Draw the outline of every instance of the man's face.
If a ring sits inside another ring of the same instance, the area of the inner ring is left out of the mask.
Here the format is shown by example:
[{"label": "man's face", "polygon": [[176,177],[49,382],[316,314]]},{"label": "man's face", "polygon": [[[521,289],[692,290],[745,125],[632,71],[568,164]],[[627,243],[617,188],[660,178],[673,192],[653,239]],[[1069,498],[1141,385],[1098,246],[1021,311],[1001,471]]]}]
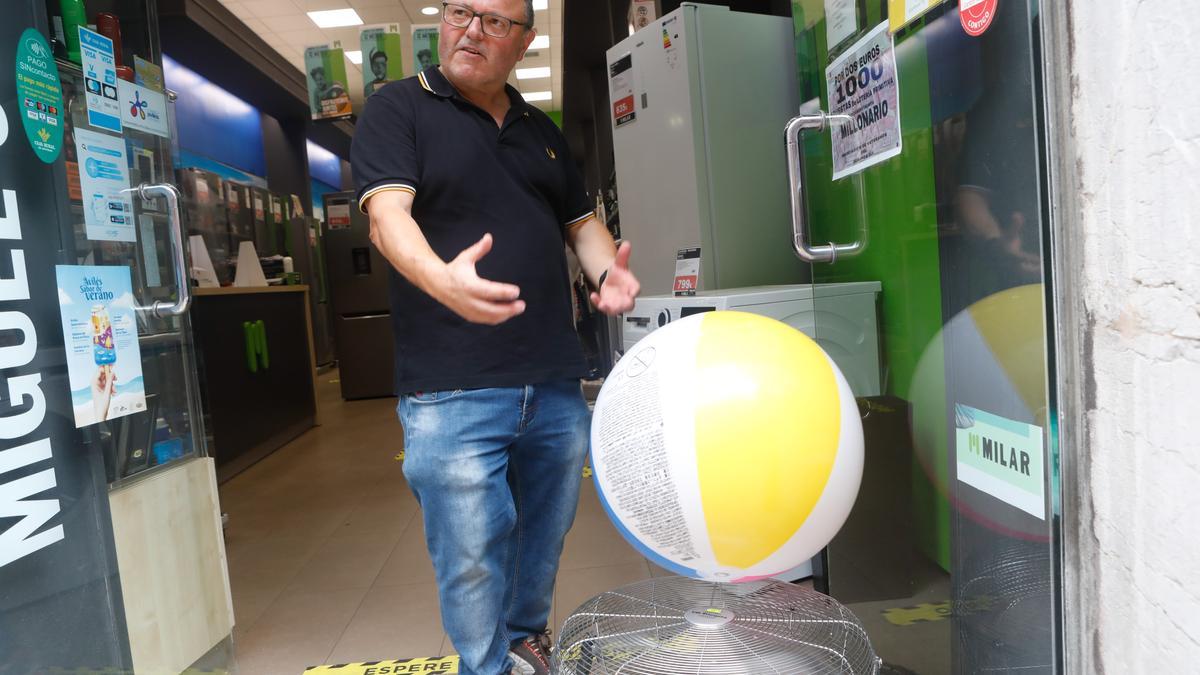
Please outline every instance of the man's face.
[{"label": "man's face", "polygon": [[377,57],[371,60],[371,69],[376,79],[385,79],[387,72],[387,60],[383,57]]},{"label": "man's face", "polygon": [[425,54],[420,55],[420,66],[422,70],[427,68],[432,65],[432,60],[431,55]]},{"label": "man's face", "polygon": [[[465,28],[456,28],[442,21],[440,25],[439,53],[441,66],[453,83],[479,88],[493,86],[503,86],[516,63],[521,60],[536,33],[514,24],[506,37],[500,39],[483,33],[481,20],[477,17]],[[474,12],[495,14],[523,23],[527,20],[524,0],[454,0],[459,4],[471,8]]]},{"label": "man's face", "polygon": [[317,71],[311,74],[315,84],[318,89],[323,89],[326,87],[325,74],[321,71]]}]

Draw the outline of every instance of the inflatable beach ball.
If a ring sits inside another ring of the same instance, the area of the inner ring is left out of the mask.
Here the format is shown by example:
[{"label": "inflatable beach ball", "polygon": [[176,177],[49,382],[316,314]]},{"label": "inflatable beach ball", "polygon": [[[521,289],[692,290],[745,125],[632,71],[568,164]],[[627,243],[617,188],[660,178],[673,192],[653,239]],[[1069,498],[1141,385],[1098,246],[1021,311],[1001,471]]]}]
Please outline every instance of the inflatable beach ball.
[{"label": "inflatable beach ball", "polygon": [[678,574],[716,581],[748,581],[780,574],[811,558],[830,541],[844,522],[856,498],[864,465],[862,428],[853,394],[836,365],[813,340],[783,323],[754,314],[722,311],[693,315],[656,330],[629,350],[606,380],[596,401],[591,434],[594,474],[603,506],[622,535],[649,560]]}]

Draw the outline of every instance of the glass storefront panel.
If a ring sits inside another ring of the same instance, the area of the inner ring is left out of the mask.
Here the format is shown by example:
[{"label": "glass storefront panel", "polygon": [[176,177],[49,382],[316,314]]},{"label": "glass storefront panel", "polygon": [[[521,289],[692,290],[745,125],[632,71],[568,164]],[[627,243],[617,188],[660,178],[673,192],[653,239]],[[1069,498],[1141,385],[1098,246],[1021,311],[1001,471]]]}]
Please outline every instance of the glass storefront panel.
[{"label": "glass storefront panel", "polygon": [[[855,3],[792,2],[803,109],[814,118],[802,138],[805,231],[808,242],[863,245],[812,267],[815,284],[879,281],[882,396],[862,396],[868,460],[858,507],[877,513],[872,531],[842,533],[830,547],[820,583],[860,617],[891,673],[1057,672],[1054,476],[1057,469],[1047,373],[1046,235],[1037,3],[910,3],[875,0]],[[817,333],[843,330],[827,317],[834,308],[817,301]]]},{"label": "glass storefront panel", "polygon": [[[0,626],[0,672],[45,672],[85,668],[132,672],[133,662],[110,494],[204,454],[193,347],[188,315],[184,241],[173,186],[168,97],[162,83],[155,3],[144,0],[88,0],[85,13],[76,2],[22,0],[8,4],[1,48],[18,56],[0,74],[0,102],[9,132],[0,140],[0,180],[5,193],[4,278],[0,310],[14,321],[6,322],[0,359],[9,393],[0,429]],[[83,44],[69,39],[79,23],[93,23],[98,31]]]}]

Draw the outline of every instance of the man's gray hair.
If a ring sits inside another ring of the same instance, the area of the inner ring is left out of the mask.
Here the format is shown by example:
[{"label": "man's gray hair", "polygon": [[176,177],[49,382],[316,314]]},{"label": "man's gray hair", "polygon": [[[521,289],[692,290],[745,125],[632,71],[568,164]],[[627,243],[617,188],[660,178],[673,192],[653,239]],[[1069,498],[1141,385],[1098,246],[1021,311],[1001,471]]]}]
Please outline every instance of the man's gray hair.
[{"label": "man's gray hair", "polygon": [[533,0],[525,0],[526,22],[525,30],[531,30],[534,28],[534,16]]}]

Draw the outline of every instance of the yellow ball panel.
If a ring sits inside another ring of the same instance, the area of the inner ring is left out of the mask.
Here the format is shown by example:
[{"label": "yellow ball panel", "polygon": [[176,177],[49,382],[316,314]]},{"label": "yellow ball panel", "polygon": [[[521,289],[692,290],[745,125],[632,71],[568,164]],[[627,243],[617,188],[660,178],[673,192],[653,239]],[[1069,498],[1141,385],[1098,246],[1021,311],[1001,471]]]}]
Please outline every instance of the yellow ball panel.
[{"label": "yellow ball panel", "polygon": [[1044,411],[1046,407],[1045,330],[1044,322],[1033,318],[1044,316],[1044,289],[1042,284],[1032,284],[1006,290],[987,297],[971,305],[968,310],[981,337],[991,349],[997,363],[1007,374],[1013,386],[1028,409],[1038,414],[1039,425],[1045,423]]},{"label": "yellow ball panel", "polygon": [[695,394],[695,444],[701,499],[713,550],[719,564],[746,569],[766,558],[788,540],[804,522],[824,490],[838,450],[841,402],[836,378],[827,356],[812,340],[784,324],[760,316],[737,312],[719,312],[705,315],[696,354],[698,390]]}]

